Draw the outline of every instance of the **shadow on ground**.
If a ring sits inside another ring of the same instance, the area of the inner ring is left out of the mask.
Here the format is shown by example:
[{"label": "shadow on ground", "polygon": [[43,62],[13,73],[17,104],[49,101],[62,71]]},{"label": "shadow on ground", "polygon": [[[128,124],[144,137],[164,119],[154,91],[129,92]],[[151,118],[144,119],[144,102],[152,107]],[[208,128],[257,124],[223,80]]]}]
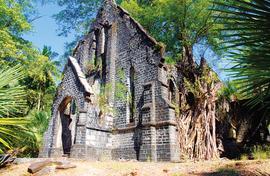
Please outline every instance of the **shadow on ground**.
[{"label": "shadow on ground", "polygon": [[259,171],[247,171],[242,169],[236,168],[222,168],[218,169],[218,170],[214,172],[204,173],[198,174],[201,176],[270,176],[270,174],[261,172]]},{"label": "shadow on ground", "polygon": [[203,176],[241,176],[242,174],[238,171],[236,169],[230,168],[221,168],[217,170],[218,171],[207,173],[203,173],[199,175]]}]

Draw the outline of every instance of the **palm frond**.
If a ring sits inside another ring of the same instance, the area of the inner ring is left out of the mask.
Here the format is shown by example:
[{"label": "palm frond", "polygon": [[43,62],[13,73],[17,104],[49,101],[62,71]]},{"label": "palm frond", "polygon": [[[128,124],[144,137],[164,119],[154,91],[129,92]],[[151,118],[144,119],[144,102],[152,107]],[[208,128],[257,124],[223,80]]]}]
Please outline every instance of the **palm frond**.
[{"label": "palm frond", "polygon": [[16,66],[12,68],[6,67],[0,69],[0,118],[3,117],[9,117],[13,116],[17,114],[21,114],[23,109],[26,108],[26,102],[24,98],[25,96],[25,92],[24,87],[23,87],[18,84],[19,80],[23,78],[24,75],[21,67],[20,66]]},{"label": "palm frond", "polygon": [[227,55],[227,57],[236,64],[229,70],[230,74],[238,85],[239,91],[245,98],[252,99],[247,103],[252,107],[259,105],[264,108],[270,107],[270,33],[270,0],[257,0],[247,1],[243,0],[233,1],[215,1],[216,7],[213,9],[220,14],[215,16],[218,23],[224,24],[223,35],[227,48],[232,49]]},{"label": "palm frond", "polygon": [[13,147],[13,145],[19,142],[24,143],[23,142],[28,135],[29,130],[24,126],[30,122],[26,118],[15,118],[19,115],[23,115],[26,107],[25,94],[24,87],[20,86],[19,82],[24,76],[21,66],[16,66],[12,68],[6,67],[0,67],[0,152],[3,152],[5,149],[9,149]]}]

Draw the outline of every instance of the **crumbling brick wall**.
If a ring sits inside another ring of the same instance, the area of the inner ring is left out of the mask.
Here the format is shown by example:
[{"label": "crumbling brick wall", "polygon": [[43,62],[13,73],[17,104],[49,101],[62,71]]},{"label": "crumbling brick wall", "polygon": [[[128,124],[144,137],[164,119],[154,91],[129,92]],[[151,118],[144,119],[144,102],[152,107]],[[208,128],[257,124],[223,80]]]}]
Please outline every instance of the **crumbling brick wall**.
[{"label": "crumbling brick wall", "polygon": [[[84,95],[83,100],[83,111],[79,114],[77,127],[82,129],[76,134],[80,140],[72,146],[71,156],[76,157],[83,157],[95,159],[105,158],[117,159],[121,158],[128,159],[136,159],[144,161],[148,160],[157,161],[167,161],[178,160],[177,139],[176,135],[177,131],[175,121],[175,110],[168,98],[168,80],[171,76],[175,80],[179,79],[175,72],[169,72],[167,67],[165,66],[162,52],[163,48],[123,9],[110,0],[106,0],[98,12],[96,20],[93,23],[89,32],[78,44],[74,50],[73,56],[77,61],[88,83],[93,88],[93,93],[88,97]],[[108,106],[112,107],[115,111],[113,115],[107,112],[101,112],[99,105],[99,96],[102,91],[102,87],[110,85],[108,101]],[[127,88],[123,93],[127,97],[120,99],[115,96],[118,90],[117,86],[120,83]],[[72,87],[73,86],[80,90],[80,85],[73,82],[65,83],[65,78],[62,84]],[[53,135],[52,130],[55,121],[52,119],[48,133]],[[53,112],[57,112],[57,103],[54,103]],[[98,123],[101,117],[105,118],[105,123]],[[134,101],[134,108],[131,108],[130,100]],[[81,94],[74,92],[72,96],[76,97]],[[71,78],[66,70],[65,77]],[[119,71],[123,73],[124,77],[119,75]],[[57,95],[55,102],[58,102],[59,96]],[[175,84],[175,92],[179,85]]]}]

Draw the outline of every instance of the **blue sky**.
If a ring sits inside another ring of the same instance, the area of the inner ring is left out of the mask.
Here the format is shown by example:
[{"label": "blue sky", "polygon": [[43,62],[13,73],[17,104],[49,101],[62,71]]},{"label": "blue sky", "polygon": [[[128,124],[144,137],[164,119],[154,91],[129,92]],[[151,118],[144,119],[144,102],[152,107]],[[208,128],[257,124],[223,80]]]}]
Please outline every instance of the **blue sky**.
[{"label": "blue sky", "polygon": [[32,23],[33,27],[33,28],[32,32],[30,32],[24,35],[24,38],[32,42],[37,48],[42,49],[44,45],[51,46],[53,51],[57,52],[60,56],[61,55],[65,52],[65,44],[66,42],[70,42],[73,40],[73,36],[71,35],[67,37],[60,36],[56,35],[58,34],[57,30],[58,26],[52,16],[61,10],[61,8],[55,4],[53,3],[49,3],[51,4],[41,5],[39,4],[37,8],[38,11],[40,16],[43,16]]}]

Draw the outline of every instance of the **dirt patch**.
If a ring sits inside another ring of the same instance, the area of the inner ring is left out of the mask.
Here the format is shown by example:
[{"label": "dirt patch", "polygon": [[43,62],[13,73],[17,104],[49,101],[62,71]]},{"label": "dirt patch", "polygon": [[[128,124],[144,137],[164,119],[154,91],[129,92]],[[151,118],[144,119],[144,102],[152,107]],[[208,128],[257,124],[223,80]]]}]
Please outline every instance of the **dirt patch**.
[{"label": "dirt patch", "polygon": [[[72,168],[65,170],[56,170],[53,165],[42,175],[61,176],[128,176],[183,176],[187,175],[202,176],[222,176],[226,175],[231,176],[251,176],[255,175],[262,176],[270,176],[270,160],[250,161],[237,161],[221,160],[213,161],[193,162],[189,161],[184,163],[176,163],[160,162],[156,163],[150,162],[141,162],[127,161],[123,162],[111,161],[103,161],[105,162],[71,159],[66,159],[77,166],[76,168]],[[31,174],[27,172],[27,169],[33,161],[29,160],[21,163],[11,165],[5,168],[0,169],[0,176],[30,176]]]}]

